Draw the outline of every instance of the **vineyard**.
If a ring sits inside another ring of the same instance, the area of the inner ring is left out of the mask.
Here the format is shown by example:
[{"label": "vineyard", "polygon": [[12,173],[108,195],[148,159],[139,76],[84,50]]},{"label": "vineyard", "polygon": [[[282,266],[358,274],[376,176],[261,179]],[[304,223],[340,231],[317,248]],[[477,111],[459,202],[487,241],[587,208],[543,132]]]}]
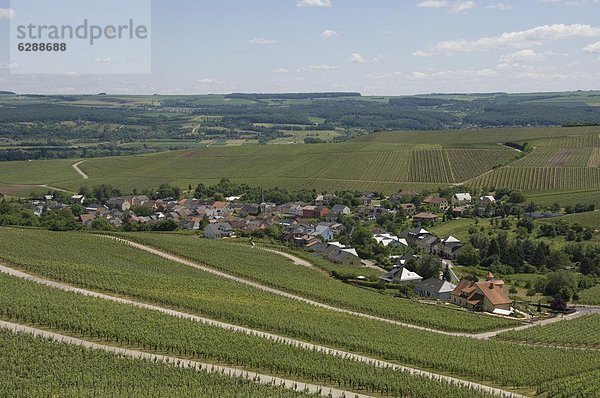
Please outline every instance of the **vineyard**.
[{"label": "vineyard", "polygon": [[488,396],[462,388],[451,388],[443,383],[397,371],[297,347],[249,335],[172,317],[156,312],[62,291],[9,277],[0,274],[0,316],[11,321],[23,322],[62,331],[89,339],[114,343],[151,352],[165,352],[178,357],[266,372],[272,375],[321,383],[334,387],[393,395],[409,394],[415,397],[427,398],[430,393],[434,396],[474,397]]},{"label": "vineyard", "polygon": [[[293,265],[290,260],[276,254],[235,244],[202,239],[192,236],[181,235],[133,234],[125,237],[141,243],[156,247],[227,272],[326,303],[352,310],[406,322],[448,330],[476,331],[493,328],[507,327],[516,324],[510,321],[505,321],[450,309],[390,298],[377,293],[353,287],[304,267]],[[228,256],[221,256],[225,251]]]},{"label": "vineyard", "polygon": [[[160,296],[168,294],[167,285],[178,293],[169,294],[172,300],[181,301],[182,305],[196,297],[201,302],[207,302],[197,307],[223,317],[227,302],[231,305],[228,315],[237,320],[239,316],[247,317],[261,309],[260,317],[270,317],[269,305],[276,305],[283,310],[288,304],[298,309],[312,307],[298,302],[269,294],[256,289],[218,278],[209,274],[144,253],[112,240],[91,235],[79,234],[64,235],[45,231],[10,229],[0,229],[0,258],[19,265],[29,270],[67,282],[96,287],[119,293],[126,291],[136,297],[151,295],[156,299],[158,292],[151,287],[165,285]],[[246,247],[188,237],[147,234],[139,234],[141,241],[181,253],[217,268],[227,271],[326,302],[426,326],[455,331],[478,332],[516,325],[513,321],[484,317],[469,313],[383,297],[379,294],[352,287],[303,267],[293,266],[290,261],[278,255]],[[210,296],[224,298],[219,307]],[[235,299],[242,301],[251,300],[241,309]],[[34,242],[39,251],[31,254],[30,247]],[[237,297],[227,297],[229,291],[238,291]],[[193,287],[206,285],[204,292]],[[105,250],[97,251],[99,240]],[[141,282],[140,275],[147,280]],[[95,264],[103,264],[101,269]],[[249,313],[241,310],[248,309]]]},{"label": "vineyard", "polygon": [[600,187],[600,168],[572,167],[558,168],[560,167],[516,167],[510,166],[496,170],[491,173],[476,179],[472,184],[479,188],[500,187],[511,187],[516,189],[532,191],[563,191],[593,189]]},{"label": "vineyard", "polygon": [[[333,347],[340,347],[352,352],[361,352],[407,365],[510,386],[536,387],[555,378],[569,376],[600,368],[600,353],[573,351],[541,347],[528,347],[497,341],[482,341],[421,331],[326,310],[262,292],[248,286],[218,278],[204,272],[167,261],[112,241],[90,236],[55,234],[65,240],[64,244],[47,239],[38,231],[10,231],[16,239],[8,239],[5,234],[0,241],[2,257],[8,257],[6,253],[18,253],[31,245],[31,236],[37,236],[36,245],[39,249],[26,255],[14,256],[6,259],[29,271],[84,287],[180,309],[217,319]],[[59,292],[52,291],[52,300],[45,293],[32,305],[32,299],[38,294],[23,285],[17,288],[7,286],[1,289],[6,301],[5,310],[14,312],[10,317],[33,322],[62,322],[78,329],[87,322],[100,321],[89,317],[73,318],[89,311],[74,311],[74,301],[86,300],[72,294],[61,305],[57,299]],[[136,322],[126,317],[136,312],[129,310],[116,316],[102,316],[131,333]],[[196,345],[195,339],[187,339],[185,345],[168,343],[186,351]],[[157,324],[153,320],[143,328],[144,337],[150,334],[148,326]],[[15,300],[24,291],[22,307],[17,306]],[[126,337],[112,334],[106,334],[119,341],[126,341]],[[160,332],[161,339],[177,334]],[[101,309],[114,307],[102,302]],[[36,290],[45,289],[50,289],[36,285]],[[139,336],[128,335],[130,340]],[[87,330],[94,330],[91,324]]]},{"label": "vineyard", "polygon": [[125,358],[112,354],[54,342],[45,339],[15,334],[0,329],[0,397],[7,398],[52,397],[103,398],[157,398],[171,396],[186,398],[195,398],[201,396],[217,396],[227,398],[287,398],[306,397],[310,395],[283,388],[260,385],[247,380],[155,363],[149,361]]},{"label": "vineyard", "polygon": [[535,344],[576,347],[595,348],[600,347],[600,336],[598,332],[600,329],[600,315],[588,315],[572,320],[558,322],[550,325],[534,327],[519,331],[504,332],[497,336],[498,339]]},{"label": "vineyard", "polygon": [[600,389],[597,384],[600,379],[600,371],[592,371],[575,376],[557,380],[548,383],[538,389],[538,393],[542,394],[548,398],[570,398],[574,397],[591,398],[596,398],[600,397]]},{"label": "vineyard", "polygon": [[518,167],[587,167],[591,160],[594,148],[563,148],[544,147],[533,150],[535,151],[514,163],[513,166]]}]

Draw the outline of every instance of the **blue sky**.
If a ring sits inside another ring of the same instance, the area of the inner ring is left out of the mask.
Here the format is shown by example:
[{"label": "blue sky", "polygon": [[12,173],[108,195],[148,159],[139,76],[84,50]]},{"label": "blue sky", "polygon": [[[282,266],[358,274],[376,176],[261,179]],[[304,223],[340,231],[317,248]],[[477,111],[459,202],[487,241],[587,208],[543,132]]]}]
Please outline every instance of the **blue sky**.
[{"label": "blue sky", "polygon": [[29,0],[14,0],[12,8],[7,0],[0,0],[0,37],[7,38],[0,43],[0,89],[34,93],[93,93],[104,91],[113,93],[176,94],[243,92],[356,91],[373,95],[397,95],[436,92],[484,92],[499,91],[516,92],[600,89],[600,0],[472,0],[427,0],[423,1],[371,0],[268,0],[175,1],[157,0],[152,1],[152,73],[148,75],[88,75],[66,68],[65,73],[56,75],[16,75],[9,72],[20,67],[10,60],[8,36],[12,12]]}]

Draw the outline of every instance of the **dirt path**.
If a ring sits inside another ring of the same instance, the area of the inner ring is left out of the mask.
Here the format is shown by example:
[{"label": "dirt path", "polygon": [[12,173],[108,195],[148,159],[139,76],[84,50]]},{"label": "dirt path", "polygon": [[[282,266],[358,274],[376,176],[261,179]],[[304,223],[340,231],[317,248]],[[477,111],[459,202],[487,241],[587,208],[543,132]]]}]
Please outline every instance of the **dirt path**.
[{"label": "dirt path", "polygon": [[84,347],[89,349],[105,351],[128,357],[163,363],[182,368],[192,368],[196,370],[201,371],[246,379],[261,384],[282,386],[288,389],[300,391],[308,391],[312,393],[317,393],[322,396],[338,398],[349,397],[368,398],[369,396],[333,388],[300,382],[234,368],[199,362],[169,356],[153,354],[145,352],[100,344],[52,332],[4,321],[0,321],[0,328],[6,329],[16,333],[28,334],[53,340],[60,343]]},{"label": "dirt path", "polygon": [[89,178],[87,174],[84,173],[78,166],[85,162],[85,160],[82,160],[72,165],[72,167],[75,171],[81,175],[83,179],[87,179]]},{"label": "dirt path", "polygon": [[475,389],[494,394],[500,394],[508,398],[522,398],[523,396],[477,383],[404,366],[366,356],[331,348],[261,331],[210,319],[137,301],[113,296],[76,287],[66,284],[31,275],[0,264],[0,272],[51,287],[66,291],[77,293],[85,296],[94,297],[146,309],[152,310],[178,318],[190,320],[224,329],[259,337],[274,341],[347,359],[370,364],[377,367],[386,368],[407,372],[411,374]]}]

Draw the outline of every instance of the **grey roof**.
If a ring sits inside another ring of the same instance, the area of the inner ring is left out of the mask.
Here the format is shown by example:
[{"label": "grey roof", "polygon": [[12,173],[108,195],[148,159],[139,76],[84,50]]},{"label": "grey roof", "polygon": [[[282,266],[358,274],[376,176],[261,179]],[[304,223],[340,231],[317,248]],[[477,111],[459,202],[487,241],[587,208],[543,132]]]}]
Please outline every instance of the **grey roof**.
[{"label": "grey roof", "polygon": [[420,282],[416,287],[416,289],[439,293],[443,293],[452,292],[456,287],[456,286],[446,281],[433,277],[426,280]]}]

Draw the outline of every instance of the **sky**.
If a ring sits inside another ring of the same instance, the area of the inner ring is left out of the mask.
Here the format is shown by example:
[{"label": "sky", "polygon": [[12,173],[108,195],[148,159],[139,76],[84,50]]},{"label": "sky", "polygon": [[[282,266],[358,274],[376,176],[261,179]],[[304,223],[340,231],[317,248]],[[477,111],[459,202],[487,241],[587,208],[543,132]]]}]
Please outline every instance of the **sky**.
[{"label": "sky", "polygon": [[[88,74],[65,66],[64,72],[52,75],[15,74],[20,66],[10,58],[10,23],[20,8],[33,0],[0,0],[0,85],[0,89],[24,93],[60,94],[108,92],[114,94],[196,94],[242,92],[297,92],[356,91],[366,95],[404,95],[425,93],[518,92],[600,90],[600,0],[404,0],[177,0],[151,0],[151,74]],[[110,64],[110,57],[99,57],[96,61]]]}]

